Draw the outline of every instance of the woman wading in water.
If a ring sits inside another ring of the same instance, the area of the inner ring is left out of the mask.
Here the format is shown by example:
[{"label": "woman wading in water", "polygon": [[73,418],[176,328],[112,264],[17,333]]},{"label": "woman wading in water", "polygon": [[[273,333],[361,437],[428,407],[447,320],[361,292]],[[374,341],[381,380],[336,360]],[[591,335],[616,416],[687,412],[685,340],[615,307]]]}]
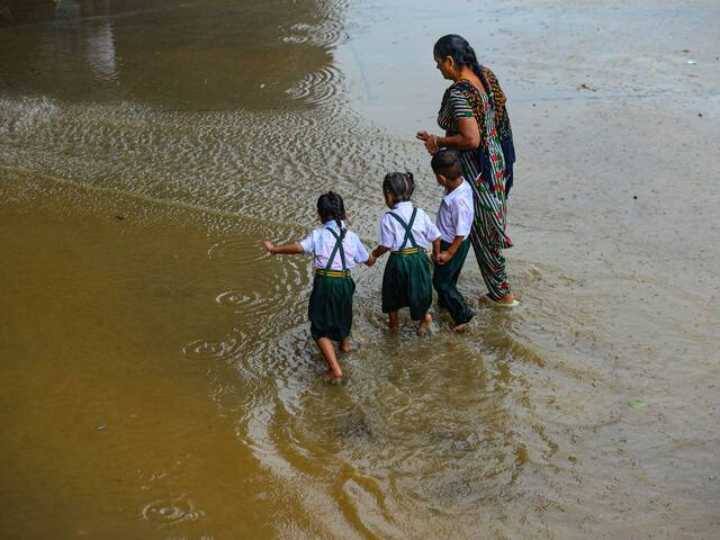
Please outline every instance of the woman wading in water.
[{"label": "woman wading in water", "polygon": [[441,148],[452,148],[459,151],[463,175],[473,188],[475,216],[470,238],[485,283],[489,291],[487,297],[497,305],[504,306],[518,305],[508,283],[502,249],[512,247],[512,241],[506,234],[506,200],[512,180],[512,165],[515,159],[511,130],[505,106],[505,97],[493,73],[488,69],[479,65],[474,51],[465,39],[457,35],[446,35],[438,40],[434,47],[434,60],[443,77],[454,82],[444,94],[438,117],[438,124],[445,132],[445,136],[435,136],[424,131],[417,133],[417,138],[423,141],[427,150],[433,155]]}]

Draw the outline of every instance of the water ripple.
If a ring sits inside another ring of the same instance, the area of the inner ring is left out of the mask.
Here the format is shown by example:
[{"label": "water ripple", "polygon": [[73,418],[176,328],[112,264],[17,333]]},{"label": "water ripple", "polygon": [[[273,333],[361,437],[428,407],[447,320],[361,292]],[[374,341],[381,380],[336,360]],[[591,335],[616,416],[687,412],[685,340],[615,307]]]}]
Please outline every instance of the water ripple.
[{"label": "water ripple", "polygon": [[331,100],[338,94],[343,80],[341,73],[335,66],[329,66],[318,71],[308,74],[299,82],[291,88],[287,90],[288,95],[294,99],[314,104],[321,104]]},{"label": "water ripple", "polygon": [[255,246],[251,248],[247,240],[238,238],[230,238],[218,242],[211,246],[208,251],[208,258],[212,260],[223,259],[233,263],[233,265],[256,267],[259,261],[265,258],[265,254]]},{"label": "water ripple", "polygon": [[205,516],[205,512],[196,508],[192,500],[184,495],[171,500],[157,500],[149,503],[142,509],[141,514],[145,520],[164,525],[174,525],[182,522],[197,521]]},{"label": "water ripple", "polygon": [[231,334],[219,340],[198,339],[186,345],[182,350],[183,354],[190,359],[213,360],[224,360],[228,361],[237,359],[245,348],[247,341],[246,337],[236,330]]}]

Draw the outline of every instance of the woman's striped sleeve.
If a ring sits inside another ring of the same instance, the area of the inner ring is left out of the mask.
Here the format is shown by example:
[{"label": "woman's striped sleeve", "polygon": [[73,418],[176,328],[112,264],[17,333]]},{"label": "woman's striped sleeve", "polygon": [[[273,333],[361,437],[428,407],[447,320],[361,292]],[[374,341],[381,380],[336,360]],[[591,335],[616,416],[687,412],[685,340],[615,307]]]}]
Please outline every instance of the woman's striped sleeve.
[{"label": "woman's striped sleeve", "polygon": [[473,110],[465,94],[458,90],[451,90],[449,96],[449,105],[454,119],[473,117],[474,115]]}]

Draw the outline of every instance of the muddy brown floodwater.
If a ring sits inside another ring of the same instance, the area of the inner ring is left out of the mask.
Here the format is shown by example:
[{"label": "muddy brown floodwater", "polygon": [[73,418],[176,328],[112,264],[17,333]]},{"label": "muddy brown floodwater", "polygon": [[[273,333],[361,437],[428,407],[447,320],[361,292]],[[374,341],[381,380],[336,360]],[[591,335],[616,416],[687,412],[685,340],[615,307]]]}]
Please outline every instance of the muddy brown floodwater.
[{"label": "muddy brown floodwater", "polygon": [[[720,538],[720,220],[720,7],[712,0],[675,3],[659,0],[375,2],[313,1],[2,0],[0,14],[0,444],[0,535],[4,538]],[[311,269],[304,258],[267,258],[259,246],[260,239],[294,240],[314,226],[314,202],[320,191],[332,188],[344,195],[354,229],[371,244],[383,205],[379,184],[387,171],[406,168],[418,174],[417,204],[434,212],[440,195],[414,131],[433,128],[444,85],[430,56],[434,39],[447,32],[464,33],[506,88],[519,156],[510,207],[509,274],[523,305],[503,313],[477,304],[484,289],[479,271],[469,259],[460,284],[479,312],[467,336],[451,336],[442,316],[431,339],[417,340],[409,327],[396,338],[386,334],[380,310],[381,267],[356,272],[355,351],[342,360],[349,378],[344,386],[327,386],[305,319]]]}]

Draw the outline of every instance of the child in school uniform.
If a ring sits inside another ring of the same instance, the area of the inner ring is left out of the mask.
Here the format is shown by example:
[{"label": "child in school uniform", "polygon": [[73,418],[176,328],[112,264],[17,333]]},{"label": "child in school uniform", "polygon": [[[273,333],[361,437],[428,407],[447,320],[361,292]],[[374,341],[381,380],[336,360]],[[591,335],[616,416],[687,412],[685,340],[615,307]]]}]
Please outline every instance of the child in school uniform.
[{"label": "child in school uniform", "polygon": [[356,234],[346,228],[343,221],[346,217],[343,199],[337,194],[331,191],[320,196],[317,202],[317,211],[322,226],[317,228],[305,238],[299,242],[276,246],[271,241],[265,241],[264,246],[270,254],[312,254],[315,274],[308,310],[311,327],[311,333],[328,365],[327,375],[332,379],[338,380],[342,378],[342,371],[338,362],[333,342],[339,342],[341,351],[347,352],[351,351],[350,336],[353,313],[352,305],[355,286],[349,270],[356,265],[363,263],[371,267],[374,263],[374,258],[368,255],[368,251]]},{"label": "child in school uniform", "polygon": [[434,252],[435,267],[433,277],[433,284],[437,292],[439,305],[448,310],[454,322],[454,331],[462,332],[474,314],[457,288],[457,282],[467,255],[470,244],[469,237],[474,218],[474,208],[472,187],[463,179],[458,151],[445,149],[437,152],[430,162],[438,183],[445,188],[445,194],[442,198],[436,221],[441,236],[440,249]]},{"label": "child in school uniform", "polygon": [[390,211],[386,212],[381,219],[379,229],[379,244],[372,252],[373,257],[378,258],[390,250],[391,254],[385,269],[382,286],[382,312],[388,314],[388,324],[391,331],[397,331],[399,325],[398,318],[399,309],[409,307],[412,321],[419,321],[417,335],[424,335],[428,330],[432,322],[432,317],[428,311],[432,301],[432,289],[431,266],[427,253],[428,248],[434,244],[439,248],[440,233],[433,222],[422,209],[415,207],[410,200],[415,187],[413,175],[409,173],[394,172],[386,175],[383,182],[383,192],[386,204]]}]

